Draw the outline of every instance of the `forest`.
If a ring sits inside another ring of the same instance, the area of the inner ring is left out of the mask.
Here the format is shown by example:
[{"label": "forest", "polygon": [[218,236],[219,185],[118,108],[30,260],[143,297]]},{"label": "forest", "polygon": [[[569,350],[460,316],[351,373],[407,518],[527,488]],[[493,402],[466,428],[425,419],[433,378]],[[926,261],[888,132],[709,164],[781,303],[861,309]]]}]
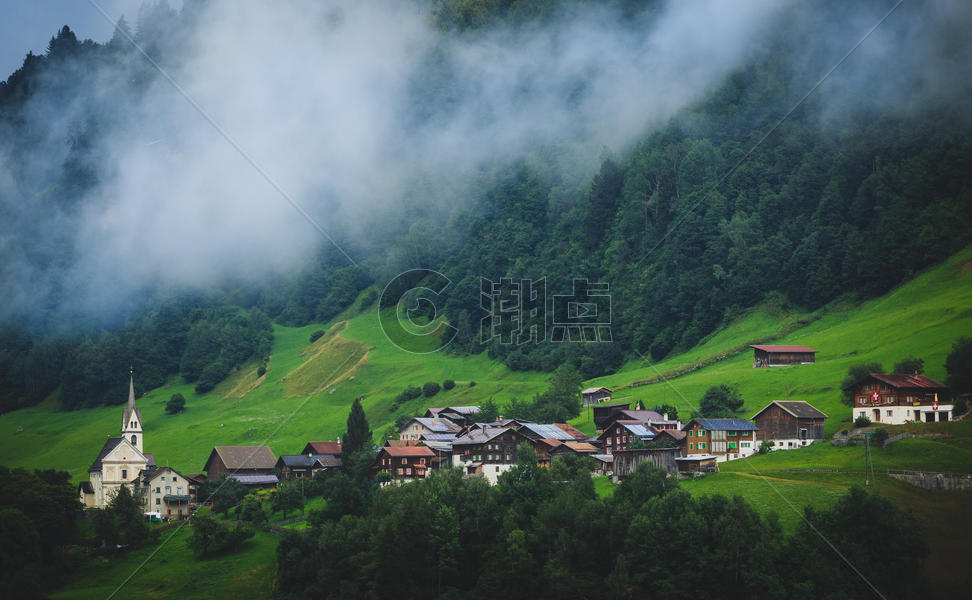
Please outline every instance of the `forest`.
[{"label": "forest", "polygon": [[[860,598],[871,594],[873,584],[885,598],[908,598],[920,592],[922,582],[909,568],[928,551],[915,523],[883,497],[854,488],[828,511],[805,510],[805,520],[794,532],[783,532],[774,513],[761,518],[743,498],[719,496],[692,497],[663,471],[644,463],[607,498],[597,496],[586,460],[555,460],[551,469],[536,467],[536,456],[527,445],[518,449],[519,463],[492,487],[484,479],[466,478],[459,469],[435,472],[426,480],[378,489],[372,484],[356,484],[342,474],[324,481],[327,509],[310,514],[311,530],[286,535],[277,547],[277,598],[381,598],[393,594],[408,597],[459,598],[640,598],[782,598],[801,597]],[[840,556],[851,556],[861,575],[846,567]]]},{"label": "forest", "polygon": [[[66,409],[125,401],[124,373],[134,365],[139,389],[149,389],[178,374],[206,392],[246,360],[267,361],[273,322],[291,326],[331,320],[367,290],[369,305],[392,275],[419,266],[443,272],[453,283],[439,310],[459,331],[445,351],[466,354],[486,351],[515,370],[551,370],[570,362],[585,379],[613,372],[626,360],[656,359],[689,348],[754,305],[771,298],[783,306],[812,310],[837,302],[853,302],[879,295],[966,246],[972,237],[972,133],[961,90],[908,103],[877,95],[858,103],[829,104],[826,89],[797,102],[841,52],[813,45],[796,24],[807,16],[801,6],[789,6],[768,38],[760,41],[744,63],[705,95],[628,147],[603,149],[595,165],[578,161],[573,148],[549,142],[516,156],[497,157],[476,171],[473,198],[442,207],[427,199],[422,181],[402,190],[399,208],[374,216],[366,240],[334,228],[335,241],[357,259],[352,265],[335,246],[324,241],[302,267],[258,281],[224,278],[202,288],[147,284],[106,311],[88,312],[72,304],[76,255],[70,238],[52,222],[18,219],[16,207],[48,206],[67,222],[83,213],[86,193],[97,186],[105,148],[98,142],[112,131],[111,111],[150,92],[160,75],[128,47],[129,35],[165,66],[188,60],[181,42],[203,2],[186,2],[180,13],[158,2],[106,44],[79,40],[67,25],[54,35],[44,56],[28,54],[21,68],[0,84],[0,134],[12,144],[5,154],[33,196],[1,198],[0,208],[14,216],[0,224],[6,250],[0,257],[0,278],[13,282],[25,263],[45,282],[42,298],[31,298],[30,310],[0,312],[0,411],[38,403],[57,389]],[[509,344],[480,339],[480,278],[496,281],[503,278],[547,280],[547,297],[568,292],[574,278],[610,285],[612,342]],[[444,0],[420,3],[442,40],[474,38],[499,27],[526,31],[586,2]],[[86,108],[61,141],[65,152],[43,168],[15,162],[43,143],[27,118],[36,98],[105,86],[112,86],[100,103]],[[411,123],[436,119],[421,108],[459,94],[453,59],[437,47],[410,81]],[[619,29],[647,22],[664,2],[616,1]],[[813,7],[837,23],[853,8],[834,0]],[[900,17],[920,20],[923,8],[906,5]],[[865,2],[862,9],[881,14],[883,2]],[[97,70],[115,75],[95,81],[83,75]]]}]

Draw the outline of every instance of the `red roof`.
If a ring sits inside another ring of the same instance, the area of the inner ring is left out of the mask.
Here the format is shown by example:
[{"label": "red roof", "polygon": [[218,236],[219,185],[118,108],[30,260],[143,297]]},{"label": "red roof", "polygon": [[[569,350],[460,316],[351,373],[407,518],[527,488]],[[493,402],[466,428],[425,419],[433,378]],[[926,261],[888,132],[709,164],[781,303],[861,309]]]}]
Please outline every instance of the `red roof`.
[{"label": "red roof", "polygon": [[[337,456],[342,454],[341,443],[334,441],[321,441],[317,442],[308,442],[307,446],[308,446],[312,449],[314,454],[324,454],[335,455]],[[305,445],[305,451],[308,449]]]},{"label": "red roof", "polygon": [[811,353],[815,353],[819,351],[807,347],[794,345],[751,345],[752,348],[765,351],[771,353],[785,353],[790,352]]},{"label": "red roof", "polygon": [[576,439],[583,440],[588,438],[588,436],[576,428],[568,424],[564,423],[555,423],[554,425],[560,429],[564,431]]},{"label": "red roof", "polygon": [[871,373],[870,376],[890,385],[897,388],[917,388],[940,389],[946,389],[945,385],[922,374],[913,375],[903,374],[887,374]]},{"label": "red roof", "polygon": [[387,446],[380,449],[384,452],[393,457],[430,457],[434,456],[433,450],[425,446]]}]

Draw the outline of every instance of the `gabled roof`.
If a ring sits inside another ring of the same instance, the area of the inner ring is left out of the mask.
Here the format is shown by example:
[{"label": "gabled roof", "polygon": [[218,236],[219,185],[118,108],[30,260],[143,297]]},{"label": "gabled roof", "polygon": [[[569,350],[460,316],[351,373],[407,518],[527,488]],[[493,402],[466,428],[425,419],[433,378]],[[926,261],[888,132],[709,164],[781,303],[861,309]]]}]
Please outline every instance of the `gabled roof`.
[{"label": "gabled roof", "polygon": [[445,409],[439,410],[449,410],[461,414],[466,415],[470,415],[478,413],[482,410],[479,406],[450,406]]},{"label": "gabled roof", "polygon": [[434,456],[434,452],[429,448],[425,446],[385,446],[380,449],[380,451],[385,453],[392,457],[430,457]]},{"label": "gabled roof", "polygon": [[173,468],[166,466],[164,467],[159,467],[142,471],[141,476],[143,480],[147,483],[164,472],[167,473],[173,473],[188,480],[190,479]]},{"label": "gabled roof", "polygon": [[338,468],[343,466],[343,459],[332,455],[322,455],[317,457],[316,456],[316,461],[319,466],[323,468]]},{"label": "gabled roof", "polygon": [[85,494],[94,494],[94,489],[90,481],[81,481],[78,486],[79,491]]},{"label": "gabled roof", "polygon": [[407,426],[413,422],[417,422],[434,433],[451,433],[459,431],[460,427],[454,423],[446,419],[442,419],[423,417],[413,417],[402,429],[409,427]]},{"label": "gabled roof", "polygon": [[525,423],[518,430],[526,430],[534,435],[532,436],[541,439],[545,438],[566,441],[574,441],[576,438],[565,430],[553,424]]},{"label": "gabled roof", "polygon": [[610,394],[614,391],[606,387],[593,387],[582,390],[581,394],[590,394],[598,392],[603,390]]},{"label": "gabled roof", "polygon": [[585,442],[566,442],[562,445],[578,453],[589,454],[593,454],[598,452],[598,448],[589,443]]},{"label": "gabled roof", "polygon": [[153,468],[157,466],[154,457],[153,453],[143,453],[143,456],[145,456],[147,462],[146,467],[149,468]]},{"label": "gabled roof", "polygon": [[685,431],[668,429],[662,429],[657,431],[656,437],[664,435],[667,435],[671,437],[676,441],[680,441],[687,437],[687,433]]},{"label": "gabled roof", "polygon": [[419,438],[423,441],[427,441],[450,442],[456,439],[456,434],[452,433],[432,433],[430,434],[422,434]]},{"label": "gabled roof", "polygon": [[945,385],[922,374],[908,375],[910,374],[887,374],[871,373],[870,376],[896,388],[915,388],[938,389],[948,389]]},{"label": "gabled roof", "polygon": [[340,456],[342,453],[341,443],[336,441],[322,441],[318,442],[308,442],[301,454],[324,455],[329,455]]},{"label": "gabled roof", "polygon": [[101,471],[102,465],[102,460],[117,446],[124,440],[120,437],[109,437],[92,465],[89,467],[88,472],[94,472]]},{"label": "gabled roof", "polygon": [[302,454],[297,455],[281,455],[278,459],[276,465],[279,466],[291,468],[311,468],[317,461],[317,456],[309,456]]},{"label": "gabled roof", "polygon": [[[697,418],[689,423],[697,423],[707,430],[759,430],[756,426],[746,419],[732,418]],[[686,429],[689,427],[686,424]]]},{"label": "gabled roof", "polygon": [[804,346],[794,345],[751,345],[752,348],[765,351],[771,353],[791,353],[795,352],[800,353],[815,353],[819,351]]},{"label": "gabled roof", "polygon": [[580,440],[585,440],[588,436],[576,428],[568,424],[564,423],[555,423],[554,425],[564,431],[570,435],[575,439]]},{"label": "gabled roof", "polygon": [[266,485],[279,483],[279,479],[276,475],[270,474],[249,475],[241,474],[233,474],[229,476],[236,479],[245,485]]},{"label": "gabled roof", "polygon": [[773,401],[753,416],[753,420],[769,408],[775,405],[796,418],[825,418],[828,416],[805,401]]},{"label": "gabled roof", "polygon": [[[616,425],[622,427],[633,435],[645,440],[654,438],[656,434],[645,422],[633,420],[616,420],[612,425],[612,427]],[[610,429],[604,431],[599,437],[606,437],[610,434]]]},{"label": "gabled roof", "polygon": [[488,442],[508,431],[514,431],[509,428],[504,427],[498,428],[488,428],[482,429],[471,429],[465,434],[455,439],[452,446],[476,445]]},{"label": "gabled roof", "polygon": [[613,402],[611,403],[603,403],[593,406],[597,409],[614,408],[621,406],[629,407],[631,402]]},{"label": "gabled roof", "polygon": [[227,470],[273,469],[276,463],[276,458],[268,446],[218,446],[214,447],[204,469],[208,471],[209,464],[218,454]]}]

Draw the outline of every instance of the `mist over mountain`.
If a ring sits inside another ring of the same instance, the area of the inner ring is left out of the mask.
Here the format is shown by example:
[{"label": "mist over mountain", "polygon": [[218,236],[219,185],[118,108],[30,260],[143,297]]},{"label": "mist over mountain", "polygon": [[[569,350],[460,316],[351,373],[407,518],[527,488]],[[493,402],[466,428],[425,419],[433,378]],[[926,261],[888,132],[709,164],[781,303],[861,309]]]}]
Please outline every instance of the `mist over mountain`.
[{"label": "mist over mountain", "polygon": [[[442,310],[461,331],[450,352],[478,352],[478,277],[546,277],[560,291],[575,278],[607,281],[612,287],[614,344],[489,347],[513,368],[551,368],[568,359],[593,377],[640,353],[659,357],[692,344],[770,292],[811,309],[843,295],[876,295],[970,242],[969,119],[962,105],[970,87],[972,9],[964,2],[896,3],[693,2],[622,1],[420,2],[293,2],[265,5],[217,0],[187,0],[178,13],[164,2],[150,3],[106,43],[78,40],[67,27],[55,35],[45,56],[30,55],[0,90],[0,318],[20,336],[10,349],[8,396],[23,397],[25,361],[39,338],[68,339],[51,352],[62,367],[82,360],[75,344],[84,336],[109,364],[123,364],[165,329],[173,340],[146,385],[180,370],[188,342],[201,328],[235,319],[212,308],[249,311],[236,329],[248,340],[213,370],[214,379],[262,348],[263,317],[294,325],[331,319],[367,288],[411,267],[439,268],[454,284]],[[773,127],[837,64],[837,68],[776,131]],[[101,328],[118,332],[117,348],[104,351]],[[54,388],[66,370],[37,385],[32,397]],[[772,129],[772,134],[717,188],[716,184]],[[94,398],[102,374],[79,375]],[[171,330],[160,327],[159,307],[172,311]]]}]

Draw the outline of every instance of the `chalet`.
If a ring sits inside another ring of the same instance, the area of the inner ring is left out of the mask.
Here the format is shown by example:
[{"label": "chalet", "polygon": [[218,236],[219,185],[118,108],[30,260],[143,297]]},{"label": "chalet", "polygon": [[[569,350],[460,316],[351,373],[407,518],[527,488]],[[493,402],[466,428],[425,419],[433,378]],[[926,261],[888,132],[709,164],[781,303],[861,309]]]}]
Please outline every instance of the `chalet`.
[{"label": "chalet", "polygon": [[604,387],[593,387],[582,390],[582,406],[590,406],[598,404],[605,400],[610,400],[612,393],[611,389]]},{"label": "chalet", "polygon": [[208,479],[213,479],[225,474],[233,477],[248,486],[257,487],[272,486],[278,484],[278,479],[274,471],[276,463],[276,458],[268,446],[218,446],[213,448],[204,468]]},{"label": "chalet", "polygon": [[611,454],[619,450],[625,450],[638,439],[643,445],[651,442],[656,436],[655,432],[644,422],[636,420],[617,420],[612,422],[606,430],[597,437],[606,453]]},{"label": "chalet", "polygon": [[570,435],[575,439],[580,441],[587,440],[589,436],[576,428],[568,424],[564,423],[554,423],[555,426],[561,429],[566,432]]},{"label": "chalet", "polygon": [[613,455],[609,454],[594,454],[590,456],[595,460],[595,469],[593,474],[597,476],[611,476],[613,472]]},{"label": "chalet", "polygon": [[750,345],[754,350],[753,368],[790,365],[809,364],[814,363],[816,350],[802,346],[792,345]]},{"label": "chalet", "polygon": [[687,433],[681,430],[667,429],[655,429],[656,436],[649,445],[651,447],[677,447],[685,449]]},{"label": "chalet", "polygon": [[524,435],[521,431],[510,428],[485,428],[471,430],[453,442],[453,466],[463,468],[467,474],[481,476],[492,484],[496,484],[500,475],[517,464],[517,448],[519,444],[536,442]]},{"label": "chalet", "polygon": [[603,431],[607,422],[613,414],[623,410],[628,410],[631,405],[627,402],[600,404],[592,407],[592,418],[598,433]]},{"label": "chalet", "polygon": [[309,442],[300,453],[304,455],[331,455],[337,457],[342,457],[342,448],[340,440],[335,441]]},{"label": "chalet", "polygon": [[824,439],[824,421],[828,416],[804,401],[773,401],[757,413],[751,419],[758,428],[756,435],[757,442],[769,441],[773,450],[802,447],[815,441]]},{"label": "chalet", "polygon": [[342,469],[343,463],[341,458],[330,455],[309,455],[300,454],[296,455],[281,455],[274,466],[279,474],[279,478],[284,481],[291,481],[303,477],[311,477],[317,472],[333,473]]},{"label": "chalet", "polygon": [[874,423],[901,424],[912,422],[948,421],[953,411],[953,406],[949,390],[946,386],[922,374],[884,374],[872,373],[861,380],[845,388],[854,400],[852,418],[867,417]]},{"label": "chalet", "polygon": [[620,420],[636,421],[648,424],[658,424],[660,428],[680,429],[678,422],[667,420],[666,416],[652,410],[628,409],[621,409],[612,413],[604,420],[600,432],[609,429],[614,422]]},{"label": "chalet", "polygon": [[457,435],[460,431],[460,426],[447,419],[443,419],[423,417],[414,417],[399,429],[399,435],[402,440],[419,440],[423,435],[432,434],[450,434]]},{"label": "chalet", "polygon": [[635,471],[641,463],[647,462],[664,469],[670,474],[675,474],[677,470],[676,460],[682,452],[679,448],[657,448],[647,448],[614,450],[613,455],[613,479],[615,483],[625,478]]},{"label": "chalet", "polygon": [[164,520],[176,519],[181,520],[189,518],[195,492],[195,482],[170,467],[161,467],[144,471],[140,475],[140,486],[145,502],[145,512],[159,512]]},{"label": "chalet", "polygon": [[684,456],[691,457],[695,455],[709,454],[714,455],[719,462],[745,457],[753,454],[757,450],[755,434],[757,427],[748,420],[735,418],[696,418],[689,422],[685,427],[687,445]]},{"label": "chalet", "polygon": [[550,451],[551,462],[570,455],[577,456],[593,456],[601,451],[591,443],[578,441],[576,442],[565,442],[561,443]]},{"label": "chalet", "polygon": [[388,473],[395,482],[404,483],[416,479],[421,479],[426,476],[431,466],[431,462],[435,455],[433,451],[425,446],[385,446],[379,449],[376,461],[378,471]]},{"label": "chalet", "polygon": [[557,440],[561,442],[576,441],[577,439],[574,434],[553,424],[525,423],[516,428],[518,432],[533,442],[543,439],[548,439]]}]

